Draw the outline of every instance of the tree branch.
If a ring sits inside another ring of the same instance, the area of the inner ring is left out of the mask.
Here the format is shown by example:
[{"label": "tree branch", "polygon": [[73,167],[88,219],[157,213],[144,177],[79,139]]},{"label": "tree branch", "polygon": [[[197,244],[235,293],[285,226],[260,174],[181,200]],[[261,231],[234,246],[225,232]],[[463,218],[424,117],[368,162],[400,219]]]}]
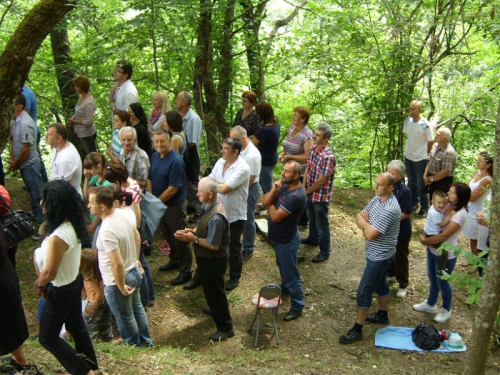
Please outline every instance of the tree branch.
[{"label": "tree branch", "polygon": [[0,19],[0,28],[2,24],[6,15],[12,6],[14,2],[14,0],[11,0],[11,1],[6,8]]}]

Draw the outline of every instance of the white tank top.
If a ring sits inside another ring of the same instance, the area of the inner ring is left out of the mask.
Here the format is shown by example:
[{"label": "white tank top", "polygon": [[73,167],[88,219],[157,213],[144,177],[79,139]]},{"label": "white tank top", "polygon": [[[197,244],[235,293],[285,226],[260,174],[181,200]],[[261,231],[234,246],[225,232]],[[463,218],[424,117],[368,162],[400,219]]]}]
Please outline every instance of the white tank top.
[{"label": "white tank top", "polygon": [[[491,190],[491,186],[490,188],[482,194],[480,198],[473,202],[469,202],[468,209],[469,207],[469,215],[473,215],[475,216],[478,212],[482,210],[482,203],[484,199],[485,198],[486,198]],[[472,192],[479,187],[482,181],[487,178],[491,180],[491,176],[487,175],[489,176],[485,176],[478,181],[474,183],[472,179],[469,183],[469,186]]]}]

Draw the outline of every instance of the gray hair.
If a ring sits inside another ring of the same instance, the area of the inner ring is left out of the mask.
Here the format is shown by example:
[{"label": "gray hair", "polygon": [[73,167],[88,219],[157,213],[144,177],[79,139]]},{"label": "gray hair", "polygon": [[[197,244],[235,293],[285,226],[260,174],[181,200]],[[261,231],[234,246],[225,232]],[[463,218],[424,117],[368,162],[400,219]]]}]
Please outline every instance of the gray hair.
[{"label": "gray hair", "polygon": [[404,163],[400,160],[393,160],[388,164],[387,169],[392,168],[397,170],[400,172],[401,176],[404,176],[405,174],[405,167]]},{"label": "gray hair", "polygon": [[205,177],[200,180],[199,185],[201,185],[203,183],[205,192],[210,192],[214,194],[215,195],[217,195],[218,191],[218,184],[214,177],[207,176],[209,177]]},{"label": "gray hair", "polygon": [[247,136],[247,131],[242,126],[238,125],[235,125],[231,130],[231,131],[235,131],[238,135],[239,136]]},{"label": "gray hair", "polygon": [[137,140],[137,133],[135,128],[131,126],[123,126],[119,131],[119,137],[121,140],[122,134],[126,133],[130,133],[133,134],[134,140]]},{"label": "gray hair", "polygon": [[187,106],[190,107],[191,107],[192,102],[192,98],[191,94],[185,91],[181,91],[179,94],[184,101],[185,101]]},{"label": "gray hair", "polygon": [[170,138],[170,133],[166,130],[162,128],[159,129],[154,132],[154,135],[158,136],[163,135],[165,135],[169,140]]},{"label": "gray hair", "polygon": [[451,138],[451,130],[449,128],[445,127],[442,127],[438,129],[436,133],[438,133],[444,136],[447,140],[449,142]]},{"label": "gray hair", "polygon": [[324,122],[321,122],[316,126],[316,130],[323,131],[323,138],[327,138],[330,139],[332,135],[332,130],[330,125]]}]

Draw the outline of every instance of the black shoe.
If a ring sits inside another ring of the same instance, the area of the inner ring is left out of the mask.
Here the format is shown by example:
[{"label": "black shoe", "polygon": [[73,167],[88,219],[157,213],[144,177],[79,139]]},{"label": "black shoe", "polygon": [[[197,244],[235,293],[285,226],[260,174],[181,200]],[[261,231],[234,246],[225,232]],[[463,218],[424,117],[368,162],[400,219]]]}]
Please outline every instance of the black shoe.
[{"label": "black shoe", "polygon": [[252,257],[254,251],[253,250],[249,251],[251,250],[246,250],[244,249],[242,253],[242,259],[245,260],[250,258],[251,257]]},{"label": "black shoe", "polygon": [[316,256],[312,258],[312,262],[315,263],[319,263],[327,260],[328,258],[329,260],[329,254],[328,254],[321,252],[316,255]]},{"label": "black shoe", "polygon": [[313,240],[308,237],[304,238],[301,238],[300,243],[306,245],[318,246],[318,242]]},{"label": "black shoe", "polygon": [[14,374],[26,370],[30,367],[29,363],[28,365],[22,365],[18,363],[11,357],[8,362],[0,366],[0,373],[5,374]]},{"label": "black shoe", "polygon": [[150,243],[141,245],[144,256],[150,256],[152,253],[152,249]]},{"label": "black shoe", "polygon": [[417,218],[426,218],[427,214],[427,211],[425,211],[421,209],[417,214],[417,216],[416,214]]},{"label": "black shoe", "polygon": [[230,291],[236,288],[239,284],[239,278],[230,278],[227,282],[225,288],[228,291]]},{"label": "black shoe", "polygon": [[378,313],[374,313],[367,315],[365,321],[371,323],[383,324],[387,325],[389,324],[389,320],[388,315],[382,315],[377,312]]},{"label": "black shoe", "polygon": [[192,279],[192,278],[191,274],[179,274],[176,278],[171,281],[170,284],[171,285],[175,286],[184,284]]},{"label": "black shoe", "polygon": [[290,310],[289,310],[285,316],[284,315],[283,320],[287,322],[290,321],[294,320],[301,316],[302,311]]},{"label": "black shoe", "polygon": [[211,335],[210,335],[209,339],[215,342],[223,341],[229,338],[231,338],[235,336],[234,330],[232,330],[225,332],[217,331]]},{"label": "black shoe", "polygon": [[212,314],[210,308],[208,306],[204,306],[202,309],[202,311],[205,315],[212,316]]},{"label": "black shoe", "polygon": [[191,280],[183,285],[183,289],[188,290],[192,290],[198,287],[199,286],[201,286],[201,280],[199,276],[195,275]]},{"label": "black shoe", "polygon": [[342,344],[350,344],[363,339],[363,334],[361,333],[363,332],[359,333],[353,328],[351,328],[347,333],[341,336],[340,335],[339,342]]},{"label": "black shoe", "polygon": [[179,264],[177,263],[172,263],[170,262],[165,265],[160,267],[159,270],[160,271],[166,272],[178,269],[179,268]]}]

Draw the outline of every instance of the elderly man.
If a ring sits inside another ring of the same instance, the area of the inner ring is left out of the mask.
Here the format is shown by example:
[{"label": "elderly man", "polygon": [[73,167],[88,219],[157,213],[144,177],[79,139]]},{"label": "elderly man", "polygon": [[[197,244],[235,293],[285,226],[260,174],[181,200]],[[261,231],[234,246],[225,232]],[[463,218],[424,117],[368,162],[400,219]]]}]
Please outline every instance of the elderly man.
[{"label": "elderly man", "polygon": [[423,217],[429,209],[429,201],[424,191],[424,184],[423,175],[427,164],[428,156],[432,146],[432,132],[431,125],[427,119],[421,116],[423,108],[421,102],[417,100],[413,100],[410,104],[409,115],[404,122],[403,133],[407,133],[407,139],[404,152],[406,169],[408,178],[408,184],[412,194],[412,198],[414,209],[420,202],[420,210],[418,215]]},{"label": "elderly man", "polygon": [[274,183],[273,189],[264,196],[263,205],[270,208],[268,220],[269,224],[268,237],[274,244],[277,262],[282,280],[281,288],[284,293],[290,295],[291,303],[290,311],[282,318],[286,321],[296,320],[300,315],[305,305],[300,275],[298,267],[297,253],[300,245],[300,235],[297,226],[306,205],[306,198],[305,191],[299,180],[302,166],[296,161],[289,161],[285,163],[281,179]]},{"label": "elderly man", "polygon": [[[191,149],[196,145],[196,151],[198,154],[202,135],[202,123],[200,117],[191,109],[192,97],[188,92],[182,91],[177,96],[175,100],[175,106],[181,115],[183,120],[183,130],[186,136],[187,145],[188,149]],[[187,194],[188,205],[188,209],[194,212],[194,216],[193,220],[195,220],[199,217],[201,205],[196,195],[198,190],[197,188],[199,172],[199,165],[189,164],[185,166],[187,170],[193,170],[193,175],[191,179],[186,174],[188,196]],[[189,150],[185,152],[191,152]]]},{"label": "elderly man", "polygon": [[448,192],[453,181],[453,176],[457,161],[457,155],[455,150],[450,143],[451,135],[450,129],[443,127],[436,131],[435,140],[435,144],[432,149],[430,159],[423,175],[424,181],[428,187],[429,197],[437,190],[440,190],[446,193]]},{"label": "elderly man", "polygon": [[304,173],[303,183],[308,199],[306,208],[309,221],[309,234],[307,238],[301,239],[301,244],[310,244],[315,246],[319,245],[320,252],[312,259],[312,263],[319,263],[328,259],[331,251],[330,242],[330,231],[328,215],[329,207],[329,202],[331,198],[333,189],[333,181],[336,169],[336,162],[335,157],[328,145],[332,132],[330,125],[323,123],[319,123],[316,128],[314,138],[314,144],[310,151],[306,169]]},{"label": "elderly man", "polygon": [[186,193],[184,173],[184,163],[181,156],[175,151],[171,149],[170,138],[169,133],[162,129],[155,133],[154,138],[154,145],[157,152],[153,154],[147,184],[147,188],[150,192],[161,200],[168,208],[163,217],[160,223],[160,227],[165,238],[170,245],[171,250],[170,255],[170,262],[158,269],[161,271],[168,271],[179,269],[179,273],[178,277],[171,281],[171,285],[181,285],[192,279],[192,256],[190,246],[185,242],[177,240],[174,236],[175,232],[186,227],[186,218],[187,210]]},{"label": "elderly man", "polygon": [[240,140],[233,138],[228,138],[224,140],[222,150],[222,156],[215,165],[209,177],[214,177],[218,184],[218,197],[222,202],[226,210],[228,220],[230,224],[230,249],[229,256],[230,278],[226,285],[226,290],[232,290],[238,286],[241,275],[243,265],[242,260],[242,248],[241,237],[247,216],[247,201],[250,176],[250,169],[248,165],[240,155],[242,146]]},{"label": "elderly man", "polygon": [[257,201],[260,195],[259,177],[261,169],[262,158],[258,149],[247,136],[247,131],[242,126],[238,125],[233,127],[230,133],[230,137],[238,139],[242,143],[241,157],[246,161],[250,168],[250,177],[248,190],[247,207],[247,218],[244,226],[243,235],[243,247],[242,258],[247,259],[253,255],[255,244],[256,231],[255,218],[255,209]]},{"label": "elderly man", "polygon": [[234,332],[227,299],[224,289],[224,275],[227,267],[229,250],[229,224],[226,212],[221,200],[217,198],[218,186],[217,181],[211,177],[205,177],[199,183],[198,197],[202,204],[202,214],[196,229],[188,229],[176,231],[175,237],[179,240],[194,244],[194,251],[197,263],[197,272],[200,278],[208,307],[203,308],[203,312],[212,316],[218,330],[208,338],[214,341],[221,341],[234,336]]},{"label": "elderly man", "polygon": [[53,149],[53,156],[50,176],[50,180],[62,179],[68,181],[77,191],[83,197],[81,186],[82,170],[82,164],[79,153],[74,145],[68,141],[68,133],[66,127],[58,122],[49,126],[46,135],[47,142]]},{"label": "elderly man", "polygon": [[137,142],[137,134],[135,128],[128,126],[120,128],[119,137],[123,147],[119,155],[119,159],[126,167],[129,173],[130,177],[137,181],[141,187],[145,187],[150,166],[150,161],[146,152],[138,147]]},{"label": "elderly man", "polygon": [[133,66],[129,62],[122,60],[115,65],[114,76],[115,83],[110,91],[109,100],[111,106],[113,110],[117,109],[127,111],[130,104],[138,102],[138,93],[136,88],[132,82],[131,79],[133,71]]},{"label": "elderly man", "polygon": [[[349,344],[363,339],[362,329],[365,320],[373,323],[390,324],[387,312],[389,300],[390,290],[386,280],[387,269],[394,260],[401,216],[400,206],[393,194],[394,180],[391,174],[386,172],[378,175],[376,179],[375,196],[357,216],[356,223],[365,238],[365,253],[367,264],[357,290],[357,317],[354,326],[345,334],[339,338],[340,344]],[[379,308],[378,313],[367,315],[371,306],[373,292],[377,292],[378,296]]]}]

